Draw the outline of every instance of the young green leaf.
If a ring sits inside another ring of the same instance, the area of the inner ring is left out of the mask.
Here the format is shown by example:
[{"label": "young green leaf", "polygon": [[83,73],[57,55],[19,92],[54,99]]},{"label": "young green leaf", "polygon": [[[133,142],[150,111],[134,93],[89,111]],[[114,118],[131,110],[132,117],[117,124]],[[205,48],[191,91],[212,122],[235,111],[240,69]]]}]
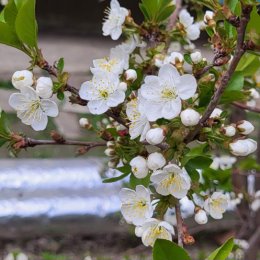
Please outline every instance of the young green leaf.
[{"label": "young green leaf", "polygon": [[231,252],[234,246],[234,243],[233,238],[230,238],[220,247],[210,254],[210,256],[206,259],[209,260],[223,260],[227,259],[227,258]]},{"label": "young green leaf", "polygon": [[23,4],[20,8],[15,22],[16,32],[19,38],[22,42],[30,47],[35,48],[37,47],[37,24],[35,16],[35,4],[36,6],[35,0],[25,0]]},{"label": "young green leaf", "polygon": [[11,26],[6,23],[2,22],[0,22],[0,43],[16,48],[22,50],[22,44],[18,38],[15,32]]},{"label": "young green leaf", "polygon": [[153,260],[175,260],[173,259],[180,260],[191,260],[190,256],[188,254],[184,249],[173,242],[166,240],[161,239],[157,239],[154,245],[153,250]]}]

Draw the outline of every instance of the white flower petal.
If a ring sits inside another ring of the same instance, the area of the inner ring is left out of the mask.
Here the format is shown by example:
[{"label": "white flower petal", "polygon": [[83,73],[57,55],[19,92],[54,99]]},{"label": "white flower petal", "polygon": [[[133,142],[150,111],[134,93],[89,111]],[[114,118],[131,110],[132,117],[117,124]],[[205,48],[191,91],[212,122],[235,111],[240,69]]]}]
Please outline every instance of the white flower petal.
[{"label": "white flower petal", "polygon": [[97,115],[105,113],[109,108],[104,100],[92,100],[90,101],[89,101],[87,106],[88,106],[90,113],[95,114],[99,114]]},{"label": "white flower petal", "polygon": [[192,75],[186,74],[180,77],[180,83],[176,85],[176,87],[178,91],[178,95],[179,95],[181,99],[185,100],[191,98],[196,92],[197,87],[197,83],[196,79]]},{"label": "white flower petal", "polygon": [[118,90],[116,91],[112,94],[111,94],[106,102],[107,106],[111,107],[115,107],[122,103],[123,102],[124,102],[125,97],[125,93],[122,91]]},{"label": "white flower petal", "polygon": [[45,114],[39,109],[38,109],[34,116],[34,117],[33,121],[31,125],[34,130],[36,131],[40,131],[44,130],[47,126],[48,122],[48,118],[46,114]]},{"label": "white flower petal", "polygon": [[56,103],[53,101],[47,99],[43,99],[42,101],[41,99],[41,105],[42,109],[46,114],[47,115],[51,117],[57,117],[59,113],[58,107]]},{"label": "white flower petal", "polygon": [[166,102],[163,107],[162,110],[162,117],[166,119],[172,119],[176,117],[180,114],[182,106],[180,98],[176,98],[175,100]]}]

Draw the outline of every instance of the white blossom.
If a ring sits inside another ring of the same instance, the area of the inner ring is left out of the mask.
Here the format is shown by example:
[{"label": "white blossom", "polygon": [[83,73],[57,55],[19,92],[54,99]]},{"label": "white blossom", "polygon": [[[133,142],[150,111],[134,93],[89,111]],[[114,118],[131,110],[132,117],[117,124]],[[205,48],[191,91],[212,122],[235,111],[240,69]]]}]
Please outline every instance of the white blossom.
[{"label": "white blossom", "polygon": [[211,112],[210,118],[219,118],[221,115],[223,111],[224,110],[218,109],[220,108],[215,108],[212,113]]},{"label": "white blossom", "polygon": [[148,174],[149,170],[148,168],[146,159],[141,156],[135,156],[130,162],[131,169],[133,174],[134,174],[136,178],[140,179],[145,178]]},{"label": "white blossom", "polygon": [[150,193],[148,189],[141,185],[137,185],[136,190],[132,190],[127,188],[123,188],[120,192],[119,196],[122,204],[121,207],[121,211],[123,216],[128,223],[132,223],[135,225],[141,225],[148,219],[152,217],[153,213],[153,208],[151,204]]},{"label": "white blossom", "polygon": [[225,137],[226,136],[231,137],[235,135],[236,133],[236,129],[233,125],[229,125],[224,127],[223,128]]},{"label": "white blossom", "polygon": [[154,172],[151,176],[151,180],[155,185],[156,191],[160,194],[164,196],[170,195],[170,194],[179,199],[180,199],[186,196],[189,189],[190,189],[191,185],[191,180],[189,176],[185,170],[178,167],[178,166],[174,164],[170,164],[165,166],[162,170],[158,170]]},{"label": "white blossom", "polygon": [[89,120],[86,118],[80,118],[79,123],[82,128],[87,128],[85,127],[89,126]]},{"label": "white blossom", "polygon": [[122,74],[122,73],[124,69],[128,69],[129,65],[129,55],[120,45],[116,47],[111,49],[109,58],[106,58],[93,60],[93,63],[94,67],[90,69],[93,74],[100,74],[104,72],[114,73],[116,75]]},{"label": "white blossom", "polygon": [[152,153],[148,156],[147,160],[147,164],[148,168],[152,170],[156,170],[163,167],[166,163],[166,161],[164,157],[161,153],[155,152],[153,153]]},{"label": "white blossom", "polygon": [[136,228],[135,232],[137,236],[142,238],[142,241],[145,246],[153,246],[156,240],[159,239],[163,239],[167,240],[172,241],[172,235],[174,235],[174,230],[172,226],[168,223],[164,221],[160,221],[152,218],[152,219],[147,220],[141,227],[136,227]]},{"label": "white blossom", "polygon": [[183,55],[181,53],[177,52],[172,52],[171,54],[164,59],[163,64],[171,64],[175,65],[179,63],[183,63],[184,59]]},{"label": "white blossom", "polygon": [[23,87],[31,87],[33,84],[34,83],[33,76],[32,72],[27,70],[23,70],[21,71],[17,71],[13,74],[12,79],[12,85],[17,89],[21,89]]},{"label": "white blossom", "polygon": [[210,168],[215,169],[213,170],[217,170],[219,169],[224,170],[232,168],[233,164],[238,160],[236,158],[231,156],[223,155],[224,156],[216,157],[214,158],[212,164],[211,163]]},{"label": "white blossom", "polygon": [[17,110],[17,116],[21,119],[24,124],[29,125],[36,131],[44,130],[47,126],[48,120],[48,116],[52,117],[56,117],[58,114],[58,108],[55,102],[48,99],[40,99],[35,90],[31,87],[21,87],[21,93],[15,93],[10,96],[9,101],[10,106],[16,110]]},{"label": "white blossom", "polygon": [[180,100],[186,100],[190,98],[195,94],[197,87],[197,83],[195,78],[191,75],[187,74],[180,76],[180,75],[175,67],[169,64],[165,64],[160,68],[158,76],[146,76],[145,82],[141,87],[140,92],[144,100],[144,110],[149,121],[154,121],[160,118],[172,119],[176,117],[180,114],[182,105]]},{"label": "white blossom", "polygon": [[214,12],[213,12],[209,10],[208,9],[205,13],[204,17],[204,21],[207,25],[208,21],[209,21],[213,19],[214,17]]},{"label": "white blossom", "polygon": [[197,211],[194,217],[195,221],[199,224],[206,224],[208,222],[208,218],[206,213],[203,209],[199,209],[198,212]]},{"label": "white blossom", "polygon": [[153,128],[155,129],[150,129],[146,134],[146,140],[149,144],[154,145],[156,145],[162,143],[162,141],[163,141],[165,137],[163,129],[159,128]]},{"label": "white blossom", "polygon": [[111,35],[111,38],[114,40],[118,40],[122,33],[122,25],[123,25],[128,14],[128,10],[125,8],[121,7],[118,1],[116,0],[111,0],[110,7],[105,21],[103,24],[103,35],[106,36]]},{"label": "white blossom", "polygon": [[126,112],[128,118],[131,122],[129,128],[129,133],[131,137],[131,139],[134,139],[141,135],[140,140],[140,141],[144,141],[146,136],[146,134],[150,128],[150,124],[142,108],[142,104],[139,105],[139,103],[138,99],[132,99],[131,101],[127,103]]},{"label": "white blossom", "polygon": [[202,61],[202,57],[201,52],[197,51],[190,54],[191,59],[194,64],[197,64]]},{"label": "white blossom", "polygon": [[137,73],[136,71],[132,69],[128,69],[125,73],[125,77],[127,81],[131,81],[134,82],[137,78]]},{"label": "white blossom", "polygon": [[147,43],[141,40],[139,35],[137,34],[133,34],[135,35],[131,35],[126,41],[119,45],[126,53],[131,54],[137,47],[142,48],[146,47]]},{"label": "white blossom", "polygon": [[242,140],[236,140],[229,144],[229,146],[231,153],[237,156],[246,156],[256,151],[257,147],[257,142],[252,139],[244,139]]},{"label": "white blossom", "polygon": [[198,112],[193,109],[189,108],[188,108],[184,110],[183,110],[180,115],[181,120],[183,125],[188,126],[194,126],[198,124],[201,116]]},{"label": "white blossom", "polygon": [[249,88],[250,96],[251,98],[255,99],[259,99],[260,98],[260,94],[259,93],[255,88],[251,88],[250,90]]},{"label": "white blossom", "polygon": [[14,253],[10,253],[3,259],[6,260],[28,260],[28,256],[23,253],[19,253],[16,255],[12,254]]},{"label": "white blossom", "polygon": [[115,107],[124,101],[125,97],[125,92],[119,89],[118,90],[119,84],[119,78],[112,73],[105,72],[101,73],[95,74],[92,80],[83,83],[80,89],[79,94],[82,99],[89,101],[87,106],[88,106],[90,113],[95,114],[102,114],[106,112],[110,107]]},{"label": "white blossom", "polygon": [[36,93],[37,93],[39,97],[44,98],[50,98],[52,96],[53,92],[53,83],[51,78],[47,77],[41,77],[37,80],[36,89]]},{"label": "white blossom", "polygon": [[195,40],[199,38],[200,34],[200,32],[199,25],[195,23],[194,25],[193,21],[194,23],[194,18],[189,14],[187,10],[184,9],[180,12],[179,16],[179,20],[180,22],[183,26],[185,30],[187,38],[190,40]]},{"label": "white blossom", "polygon": [[251,122],[244,120],[240,121],[237,125],[237,128],[241,134],[246,135],[247,135],[253,132],[255,128]]},{"label": "white blossom", "polygon": [[228,197],[224,194],[220,192],[214,192],[210,197],[206,199],[204,205],[204,209],[209,213],[212,218],[217,219],[221,219],[223,216],[223,214],[226,210],[228,206]]}]

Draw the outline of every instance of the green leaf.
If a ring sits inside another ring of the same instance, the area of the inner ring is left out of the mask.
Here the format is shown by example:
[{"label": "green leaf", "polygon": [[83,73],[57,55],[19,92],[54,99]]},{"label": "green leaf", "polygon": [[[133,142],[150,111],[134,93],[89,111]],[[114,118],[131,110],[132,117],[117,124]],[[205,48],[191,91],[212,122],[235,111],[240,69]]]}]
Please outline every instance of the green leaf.
[{"label": "green leaf", "polygon": [[26,44],[30,47],[35,48],[37,47],[37,24],[35,16],[35,1],[37,0],[25,0],[23,5],[20,8],[15,22],[16,32],[19,38],[22,42]]},{"label": "green leaf", "polygon": [[200,175],[198,171],[197,172],[197,168],[195,168],[188,162],[185,166],[185,168],[190,177],[192,181],[197,182],[199,181]]},{"label": "green leaf", "polygon": [[63,71],[64,69],[64,58],[60,58],[58,62],[57,63],[57,69],[60,75]]},{"label": "green leaf", "polygon": [[6,142],[10,140],[10,131],[7,124],[7,118],[6,114],[2,111],[2,113],[0,110],[0,147],[6,143]]},{"label": "green leaf", "polygon": [[225,91],[221,97],[220,103],[223,104],[228,104],[235,101],[245,101],[247,97],[246,96],[243,92],[239,91],[226,91],[226,93]]},{"label": "green leaf", "polygon": [[193,64],[190,54],[186,54],[188,53],[184,54],[184,59],[188,64],[192,65]]},{"label": "green leaf", "polygon": [[57,94],[57,98],[62,101],[63,99],[64,101],[65,95],[62,91],[58,91]]},{"label": "green leaf", "polygon": [[226,91],[236,91],[240,90],[239,91],[243,88],[244,84],[244,78],[243,74],[239,72],[235,72],[231,78],[225,90]]},{"label": "green leaf", "polygon": [[119,167],[116,169],[124,174],[111,178],[108,178],[103,180],[103,183],[110,183],[118,181],[128,176],[131,172],[131,166],[129,165],[125,165],[121,167]]},{"label": "green leaf", "polygon": [[240,72],[243,76],[251,76],[256,73],[256,72],[260,66],[260,62],[259,57],[253,54],[247,53],[243,55],[237,67],[236,71]]},{"label": "green leaf", "polygon": [[260,25],[259,27],[260,21],[260,17],[257,11],[257,7],[254,7],[252,12],[251,13],[249,22],[247,27],[247,31],[249,34],[249,38],[253,40],[254,43],[259,44],[260,44]]},{"label": "green leaf", "polygon": [[10,25],[10,26],[14,28],[15,22],[18,12],[16,4],[15,4],[14,0],[10,0],[6,6],[5,5],[4,14],[4,18],[6,23]]},{"label": "green leaf", "polygon": [[191,259],[187,252],[181,247],[174,243],[170,241],[161,239],[157,239],[154,245],[153,250],[153,260],[191,260]]},{"label": "green leaf", "polygon": [[15,32],[11,26],[3,22],[0,22],[0,43],[16,48],[22,50],[22,45]]},{"label": "green leaf", "polygon": [[145,178],[140,179],[136,178],[132,173],[130,176],[130,180],[129,184],[130,188],[135,189],[136,186],[139,185],[143,185],[144,187],[148,187],[150,182],[150,177],[149,173]]},{"label": "green leaf", "polygon": [[227,258],[231,252],[233,248],[234,244],[233,238],[231,238],[227,240],[222,246],[217,249],[212,253],[211,254],[207,259],[208,260],[223,260],[227,259]]}]

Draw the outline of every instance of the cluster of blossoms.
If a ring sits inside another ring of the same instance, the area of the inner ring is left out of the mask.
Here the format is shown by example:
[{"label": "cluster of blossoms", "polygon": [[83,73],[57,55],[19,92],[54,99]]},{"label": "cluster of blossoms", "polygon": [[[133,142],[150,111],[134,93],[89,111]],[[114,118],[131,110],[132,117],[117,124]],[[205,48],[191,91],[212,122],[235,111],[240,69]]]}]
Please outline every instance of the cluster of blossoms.
[{"label": "cluster of blossoms", "polygon": [[12,83],[14,87],[20,91],[20,93],[15,93],[10,96],[9,101],[10,106],[17,111],[17,117],[21,119],[24,124],[29,125],[36,131],[44,130],[46,128],[48,121],[48,116],[53,117],[57,117],[59,112],[58,107],[56,103],[50,99],[53,94],[52,90],[53,84],[51,78],[47,77],[41,77],[35,80],[33,75],[31,71],[25,70],[23,71],[16,71],[12,77]]},{"label": "cluster of blossoms", "polygon": [[[82,128],[96,131],[99,137],[106,141],[105,153],[110,159],[108,166],[124,173],[106,182],[118,180],[130,175],[129,188],[123,188],[120,193],[122,215],[128,223],[135,225],[135,234],[142,239],[145,246],[153,246],[158,238],[171,240],[175,229],[164,218],[168,209],[175,208],[176,219],[180,209],[180,200],[186,198],[194,203],[194,219],[199,224],[206,224],[209,216],[215,219],[221,219],[229,204],[228,192],[223,192],[219,185],[218,173],[232,174],[232,168],[237,161],[237,157],[250,155],[257,150],[257,142],[247,136],[254,132],[254,125],[246,120],[231,122],[228,118],[228,112],[216,107],[220,103],[227,104],[234,101],[232,95],[234,86],[221,86],[228,76],[224,71],[231,67],[234,42],[225,47],[221,37],[224,29],[217,27],[217,17],[213,11],[206,11],[203,21],[197,21],[184,9],[180,10],[174,27],[169,30],[164,20],[160,20],[157,27],[154,20],[160,18],[154,17],[140,25],[136,24],[127,9],[120,6],[118,0],[112,0],[103,25],[103,35],[110,36],[114,40],[118,40],[122,34],[126,36],[126,40],[111,50],[108,57],[95,59],[91,68],[92,78],[81,85],[79,92],[73,90],[71,100],[87,106],[89,113],[108,117],[101,120],[94,127],[87,118],[81,118],[79,123]],[[23,123],[31,125],[34,130],[42,130],[46,128],[48,116],[54,117],[58,115],[57,104],[49,99],[53,96],[53,83],[50,78],[42,77],[36,80],[30,71],[18,71],[13,75],[12,83],[20,92],[11,95],[9,102]],[[201,30],[206,28],[215,54],[214,63],[210,64],[196,48],[193,41],[199,38]],[[234,92],[252,107],[259,94],[256,89],[246,86],[247,90],[241,91],[241,88]],[[254,210],[259,208],[259,196],[257,195],[251,206]],[[190,237],[187,230],[181,237],[185,244],[185,236]],[[220,87],[227,101],[218,94]],[[246,78],[240,75],[238,81],[244,83]],[[243,197],[237,197],[236,204],[240,203]],[[174,2],[166,6],[171,9]],[[219,155],[221,151],[228,155]],[[183,223],[176,223],[183,228]],[[145,16],[149,16],[149,12],[145,12]]]}]

